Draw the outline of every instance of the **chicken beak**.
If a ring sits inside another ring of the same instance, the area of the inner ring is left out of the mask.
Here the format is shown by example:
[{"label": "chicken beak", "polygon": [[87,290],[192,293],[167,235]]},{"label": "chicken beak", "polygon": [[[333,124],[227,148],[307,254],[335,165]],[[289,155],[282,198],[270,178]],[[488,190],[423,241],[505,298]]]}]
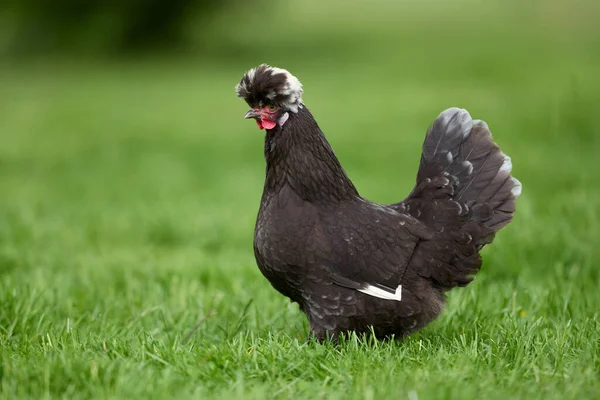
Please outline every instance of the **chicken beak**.
[{"label": "chicken beak", "polygon": [[254,110],[255,109],[252,109],[248,111],[244,116],[245,119],[254,118],[260,117],[260,113],[259,112]]}]

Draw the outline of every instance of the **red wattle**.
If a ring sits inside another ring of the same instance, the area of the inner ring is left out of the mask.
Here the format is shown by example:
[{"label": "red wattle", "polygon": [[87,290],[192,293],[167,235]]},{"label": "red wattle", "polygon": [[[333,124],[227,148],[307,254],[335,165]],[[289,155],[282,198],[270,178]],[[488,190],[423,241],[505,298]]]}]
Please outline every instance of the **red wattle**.
[{"label": "red wattle", "polygon": [[267,129],[272,129],[276,126],[276,122],[270,120],[266,118],[262,117],[261,119],[262,123],[262,126]]},{"label": "red wattle", "polygon": [[262,130],[264,129],[263,124],[260,122],[262,121],[256,120],[256,123],[258,127]]}]

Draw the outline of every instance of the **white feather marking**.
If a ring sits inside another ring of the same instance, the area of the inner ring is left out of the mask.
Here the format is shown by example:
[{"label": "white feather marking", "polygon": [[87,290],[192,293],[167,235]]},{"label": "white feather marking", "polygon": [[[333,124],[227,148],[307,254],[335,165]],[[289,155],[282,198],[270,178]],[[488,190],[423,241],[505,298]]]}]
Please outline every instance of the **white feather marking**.
[{"label": "white feather marking", "polygon": [[378,287],[367,284],[364,289],[357,289],[361,292],[371,296],[383,299],[390,300],[401,301],[402,289],[402,285],[399,285],[393,294]]},{"label": "white feather marking", "polygon": [[[281,103],[282,106],[295,113],[297,113],[299,108],[303,107],[302,93],[303,93],[302,85],[298,79],[290,73],[287,70],[262,64],[261,66],[251,69],[246,72],[244,82],[238,83],[236,86],[236,92],[239,97],[243,97],[244,93],[249,91],[248,86],[252,87],[256,74],[257,68],[264,68],[266,72],[272,75],[283,74],[285,77],[285,82],[279,92],[274,91],[265,95],[268,99],[273,100],[278,96],[282,96],[285,98]],[[247,85],[245,81],[250,82]]]},{"label": "white feather marking", "polygon": [[[246,82],[241,82],[236,85],[236,93],[239,97],[240,96],[242,95],[242,91],[248,91],[247,87]],[[253,68],[248,71],[247,71],[245,75],[247,76],[250,83],[253,81],[255,75],[256,69],[257,68]]]},{"label": "white feather marking", "polygon": [[473,164],[469,161],[465,160],[463,163],[463,165],[467,166],[465,167],[467,170],[467,175],[471,175],[473,171]]},{"label": "white feather marking", "polygon": [[513,187],[511,190],[512,195],[516,198],[520,196],[522,191],[522,185],[517,179],[513,177],[512,179],[513,181]]},{"label": "white feather marking", "polygon": [[446,157],[449,164],[451,164],[453,161],[453,156],[451,152],[450,151],[446,153]]},{"label": "white feather marking", "polygon": [[437,119],[442,119],[442,124],[450,128],[448,125],[456,116],[456,120],[452,123],[458,123],[462,131],[462,134],[465,138],[469,135],[473,125],[473,121],[469,113],[466,109],[462,109],[457,107],[452,107],[445,110],[440,113]]},{"label": "white feather marking", "polygon": [[473,124],[474,128],[475,126],[483,128],[487,130],[489,130],[489,128],[486,122],[482,120],[473,120]]},{"label": "white feather marking", "polygon": [[289,108],[292,112],[297,113],[299,104],[302,104],[302,96],[303,90],[302,85],[298,79],[288,71],[284,69],[275,67],[270,67],[266,69],[271,73],[271,75],[283,74],[286,78],[286,82],[282,91],[278,94],[289,97],[289,99],[286,103],[287,108]]},{"label": "white feather marking", "polygon": [[251,83],[253,81],[256,70],[256,68],[251,68],[247,73],[248,79]]},{"label": "white feather marking", "polygon": [[460,122],[462,130],[463,138],[465,139],[469,136],[473,126],[473,121],[471,116],[467,110],[465,109],[461,109],[460,111],[461,113],[460,118],[461,116],[461,120]]},{"label": "white feather marking", "polygon": [[[467,110],[455,107],[451,107],[441,112],[434,122],[439,123],[445,128],[443,134],[441,135],[431,156],[434,156],[437,152],[440,145],[447,132],[453,131],[457,123],[464,139],[466,139],[472,130],[473,122],[471,117]],[[452,126],[449,124],[452,123]]]},{"label": "white feather marking", "polygon": [[501,167],[500,168],[499,172],[510,172],[512,169],[512,164],[510,156],[504,155],[504,161]]},{"label": "white feather marking", "polygon": [[286,88],[288,92],[282,94],[288,94],[294,92],[302,92],[302,85],[298,79],[288,71],[284,69],[275,67],[270,67],[269,70],[271,70],[273,74],[285,74],[287,82]]},{"label": "white feather marking", "polygon": [[458,209],[458,213],[456,214],[461,215],[463,210],[461,204],[458,202],[453,202],[456,206],[457,204]]}]

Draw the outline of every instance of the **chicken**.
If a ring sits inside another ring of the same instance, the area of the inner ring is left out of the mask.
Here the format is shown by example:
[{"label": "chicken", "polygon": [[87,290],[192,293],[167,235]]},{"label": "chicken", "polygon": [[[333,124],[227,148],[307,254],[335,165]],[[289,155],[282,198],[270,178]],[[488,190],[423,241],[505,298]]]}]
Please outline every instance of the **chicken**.
[{"label": "chicken", "polygon": [[515,211],[515,201],[521,191],[521,184],[511,176],[511,161],[494,142],[486,122],[472,119],[466,109],[448,108],[437,117],[426,133],[415,187],[404,201],[387,205],[374,203],[361,196],[347,175],[311,113],[302,101],[303,88],[298,79],[286,70],[263,64],[245,73],[236,88],[237,96],[243,98],[251,108],[244,117],[254,119],[260,129],[266,129],[264,152],[266,163],[266,178],[255,228],[254,251],[259,269],[276,290],[298,304],[308,318],[311,337],[322,340],[350,332],[373,333],[377,338],[404,337],[424,327],[442,312],[445,302],[445,293],[454,287],[467,285],[482,265],[479,251],[493,240],[495,233],[510,222]]}]

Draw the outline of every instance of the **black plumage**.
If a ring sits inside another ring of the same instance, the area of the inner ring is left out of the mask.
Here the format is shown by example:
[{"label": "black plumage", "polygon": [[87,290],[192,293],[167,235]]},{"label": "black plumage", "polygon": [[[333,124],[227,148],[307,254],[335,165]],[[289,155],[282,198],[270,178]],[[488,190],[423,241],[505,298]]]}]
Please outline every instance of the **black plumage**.
[{"label": "black plumage", "polygon": [[373,331],[377,337],[405,336],[423,327],[438,316],[444,307],[446,290],[469,284],[482,264],[479,250],[493,240],[494,234],[511,221],[521,186],[512,176],[510,160],[493,141],[487,125],[481,121],[473,121],[466,110],[452,108],[442,112],[426,132],[415,188],[404,201],[389,205],[377,204],[361,197],[342,167],[314,118],[302,101],[302,85],[290,72],[263,64],[247,72],[236,88],[238,96],[244,98],[252,108],[245,117],[256,119],[260,128],[267,128],[265,140],[266,178],[255,230],[254,249],[258,267],[274,288],[298,304],[309,320],[311,333],[320,339],[351,331],[362,333]]}]

